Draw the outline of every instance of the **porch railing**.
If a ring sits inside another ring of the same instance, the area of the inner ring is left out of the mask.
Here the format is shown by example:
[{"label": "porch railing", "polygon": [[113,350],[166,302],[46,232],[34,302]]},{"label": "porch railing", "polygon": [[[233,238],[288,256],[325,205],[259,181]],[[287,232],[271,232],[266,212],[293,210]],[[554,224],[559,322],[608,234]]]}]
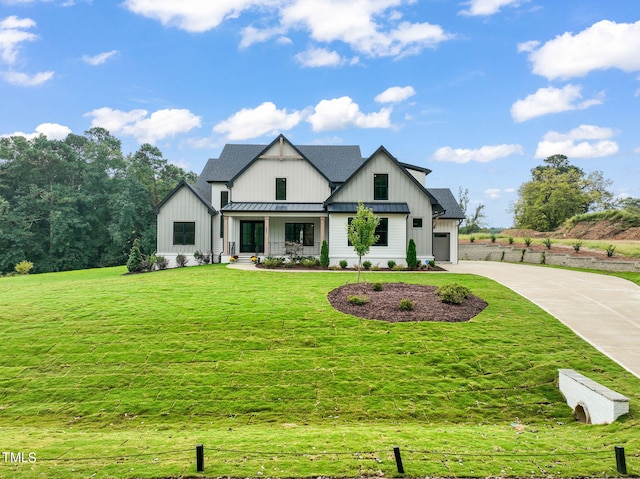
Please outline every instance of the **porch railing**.
[{"label": "porch railing", "polygon": [[[270,242],[269,245],[270,256],[283,256],[287,255],[288,248],[286,242]],[[319,256],[320,254],[321,243],[316,242],[312,245],[302,245],[301,250],[298,246],[299,251],[298,256]]]}]

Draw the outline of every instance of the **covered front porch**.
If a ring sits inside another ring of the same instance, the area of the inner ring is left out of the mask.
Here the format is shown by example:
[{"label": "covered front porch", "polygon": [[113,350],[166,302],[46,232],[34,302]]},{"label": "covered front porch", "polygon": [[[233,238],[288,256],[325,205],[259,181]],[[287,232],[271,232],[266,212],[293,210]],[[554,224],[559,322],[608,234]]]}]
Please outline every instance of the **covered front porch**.
[{"label": "covered front porch", "polygon": [[255,256],[263,258],[267,256],[286,256],[294,248],[297,256],[319,256],[322,243],[327,237],[327,216],[321,204],[231,203],[223,209],[223,250],[221,261],[228,262],[230,257],[237,256],[241,258]]}]

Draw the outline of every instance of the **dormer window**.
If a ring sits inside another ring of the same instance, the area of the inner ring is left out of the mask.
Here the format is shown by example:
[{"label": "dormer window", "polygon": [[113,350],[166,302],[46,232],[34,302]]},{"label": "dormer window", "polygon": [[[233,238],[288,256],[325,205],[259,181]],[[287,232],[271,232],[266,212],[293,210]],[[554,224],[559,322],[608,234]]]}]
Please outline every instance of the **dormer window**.
[{"label": "dormer window", "polygon": [[374,174],[374,200],[388,200],[388,174]]},{"label": "dormer window", "polygon": [[286,178],[276,178],[276,183],[275,187],[276,191],[276,200],[286,200]]}]

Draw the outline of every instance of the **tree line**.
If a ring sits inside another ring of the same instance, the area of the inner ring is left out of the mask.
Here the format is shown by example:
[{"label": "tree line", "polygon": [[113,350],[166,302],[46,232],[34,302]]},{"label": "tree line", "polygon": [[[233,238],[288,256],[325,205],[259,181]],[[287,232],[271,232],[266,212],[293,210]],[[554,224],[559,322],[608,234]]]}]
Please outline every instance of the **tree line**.
[{"label": "tree line", "polygon": [[11,272],[20,261],[31,261],[34,265],[33,272],[48,272],[120,265],[125,264],[135,239],[139,240],[143,250],[148,254],[154,252],[156,239],[156,218],[153,210],[182,178],[193,184],[197,176],[169,163],[159,149],[149,144],[144,144],[134,153],[123,154],[120,141],[103,128],[93,128],[82,135],[69,134],[64,140],[50,140],[43,135],[30,139],[20,136],[0,137],[0,273]]}]

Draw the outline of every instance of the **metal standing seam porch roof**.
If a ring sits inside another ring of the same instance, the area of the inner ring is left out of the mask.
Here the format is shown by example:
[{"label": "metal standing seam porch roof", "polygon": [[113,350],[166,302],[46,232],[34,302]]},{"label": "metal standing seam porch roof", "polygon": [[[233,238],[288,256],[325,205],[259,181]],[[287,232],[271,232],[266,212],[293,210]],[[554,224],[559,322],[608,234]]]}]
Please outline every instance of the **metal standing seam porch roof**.
[{"label": "metal standing seam porch roof", "polygon": [[[356,213],[358,208],[358,203],[354,202],[336,203],[331,203],[325,207],[322,203],[284,203],[262,202],[239,202],[237,203],[230,203],[221,209],[222,213],[243,212],[252,212],[299,213]],[[369,208],[375,214],[409,214],[410,211],[407,203],[364,203],[365,207]]]},{"label": "metal standing seam porch roof", "polygon": [[293,203],[259,202],[238,202],[234,203],[229,203],[220,210],[225,213],[234,212],[275,212],[314,213],[322,213],[326,212],[322,203]]}]

